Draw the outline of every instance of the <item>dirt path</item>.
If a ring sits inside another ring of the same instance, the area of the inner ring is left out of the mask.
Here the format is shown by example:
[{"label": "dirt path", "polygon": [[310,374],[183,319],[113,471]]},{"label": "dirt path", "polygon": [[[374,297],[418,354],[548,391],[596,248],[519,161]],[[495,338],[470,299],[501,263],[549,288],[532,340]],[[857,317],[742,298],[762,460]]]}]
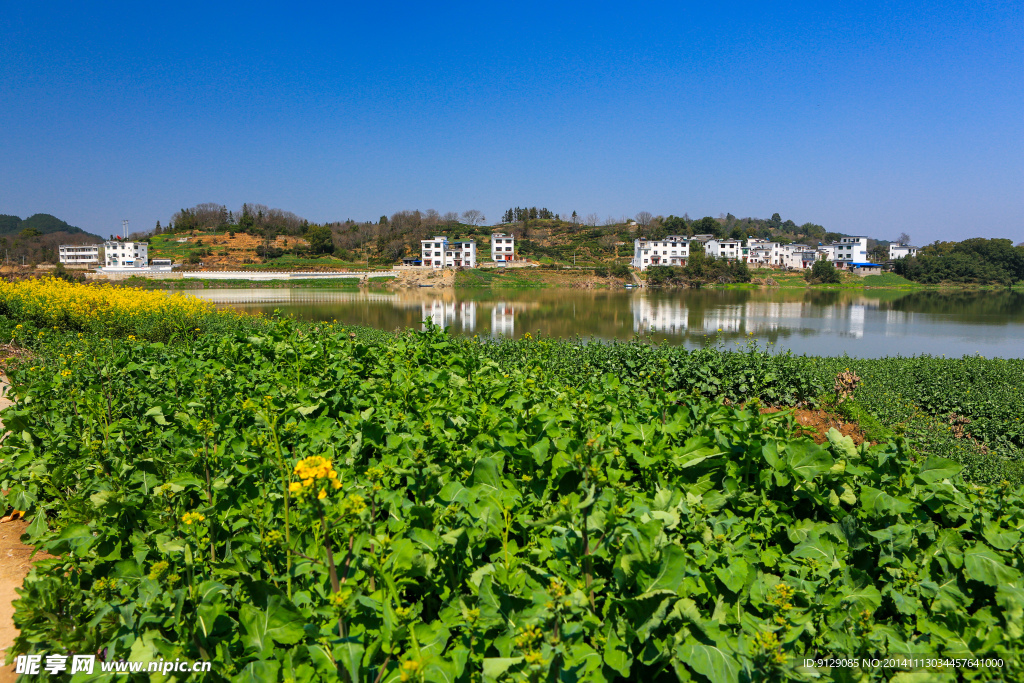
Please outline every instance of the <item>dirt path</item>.
[{"label": "dirt path", "polygon": [[[21,543],[20,538],[28,524],[23,519],[0,523],[0,683],[13,683],[17,678],[14,665],[4,666],[2,663],[6,654],[6,649],[12,645],[18,633],[13,623],[14,609],[11,602],[19,598],[15,590],[21,586],[32,565],[31,556],[34,548]],[[10,387],[5,377],[0,374],[0,411],[13,403],[6,395]],[[9,511],[0,511],[1,515]]]}]

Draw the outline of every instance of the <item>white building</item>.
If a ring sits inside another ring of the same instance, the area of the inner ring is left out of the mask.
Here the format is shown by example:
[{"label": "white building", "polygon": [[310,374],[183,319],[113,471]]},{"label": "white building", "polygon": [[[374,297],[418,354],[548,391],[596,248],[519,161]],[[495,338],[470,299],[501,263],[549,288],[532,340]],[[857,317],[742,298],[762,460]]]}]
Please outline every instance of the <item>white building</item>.
[{"label": "white building", "polygon": [[919,248],[913,246],[897,243],[889,245],[889,259],[893,260],[909,256],[916,257]]},{"label": "white building", "polygon": [[477,264],[477,250],[475,240],[456,242],[449,242],[447,236],[435,236],[431,239],[421,240],[421,266],[438,269],[449,267],[462,267],[475,268]]},{"label": "white building", "polygon": [[513,235],[501,233],[495,233],[491,235],[490,243],[491,247],[491,260],[497,262],[510,262],[515,260],[515,239]]},{"label": "white building", "polygon": [[752,265],[761,266],[769,266],[775,264],[775,260],[776,251],[780,245],[773,242],[762,242],[760,241],[749,245],[749,250],[747,255],[748,263]]},{"label": "white building", "polygon": [[445,255],[448,245],[448,239],[444,236],[435,236],[431,239],[421,240],[421,258],[423,267],[429,267],[439,269],[444,267],[445,259]]},{"label": "white building", "polygon": [[826,256],[824,252],[820,252],[816,247],[800,244],[792,244],[790,245],[783,245],[785,249],[781,251],[781,265],[788,268],[795,269],[806,269],[812,267],[814,262]]},{"label": "white building", "polygon": [[116,240],[105,242],[103,246],[105,257],[104,261],[105,267],[120,268],[148,268],[148,242],[131,242]]},{"label": "white building", "polygon": [[477,253],[475,240],[456,242],[449,243],[445,251],[445,256],[444,267],[450,267],[476,268],[477,263]]},{"label": "white building", "polygon": [[736,239],[710,239],[704,246],[704,252],[706,256],[712,257],[719,259],[736,260],[742,258],[743,241]]},{"label": "white building", "polygon": [[634,240],[634,255],[631,265],[640,271],[644,271],[651,266],[685,266],[689,255],[689,240],[685,236],[671,235],[664,238],[655,240],[639,239]]},{"label": "white building", "polygon": [[99,245],[59,245],[59,263],[70,265],[98,265],[100,261],[99,254]]},{"label": "white building", "polygon": [[849,269],[855,263],[864,263],[868,262],[867,253],[868,246],[867,245],[868,238],[863,236],[855,236],[853,237],[843,237],[838,242],[834,242],[827,250],[829,259],[833,261],[836,266]]}]

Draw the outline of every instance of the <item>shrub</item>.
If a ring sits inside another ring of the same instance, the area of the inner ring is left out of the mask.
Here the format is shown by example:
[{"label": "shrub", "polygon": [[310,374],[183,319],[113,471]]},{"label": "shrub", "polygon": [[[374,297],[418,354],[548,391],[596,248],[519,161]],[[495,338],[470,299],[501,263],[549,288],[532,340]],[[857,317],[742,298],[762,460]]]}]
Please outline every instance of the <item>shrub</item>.
[{"label": "shrub", "polygon": [[828,260],[816,260],[810,269],[805,272],[804,276],[808,283],[837,284],[841,281],[841,275],[832,262]]}]

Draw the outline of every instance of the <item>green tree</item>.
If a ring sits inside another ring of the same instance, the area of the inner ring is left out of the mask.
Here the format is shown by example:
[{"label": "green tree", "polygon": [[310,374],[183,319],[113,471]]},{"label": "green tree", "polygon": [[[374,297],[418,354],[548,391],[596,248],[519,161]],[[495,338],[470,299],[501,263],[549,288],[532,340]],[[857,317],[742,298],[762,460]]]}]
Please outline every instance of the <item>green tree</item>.
[{"label": "green tree", "polygon": [[309,242],[311,251],[316,254],[331,253],[334,251],[333,235],[329,226],[325,225],[310,225],[306,232],[305,238]]},{"label": "green tree", "polygon": [[805,279],[810,283],[837,284],[842,280],[839,272],[831,261],[825,260],[816,260],[813,265],[812,268],[805,272]]}]

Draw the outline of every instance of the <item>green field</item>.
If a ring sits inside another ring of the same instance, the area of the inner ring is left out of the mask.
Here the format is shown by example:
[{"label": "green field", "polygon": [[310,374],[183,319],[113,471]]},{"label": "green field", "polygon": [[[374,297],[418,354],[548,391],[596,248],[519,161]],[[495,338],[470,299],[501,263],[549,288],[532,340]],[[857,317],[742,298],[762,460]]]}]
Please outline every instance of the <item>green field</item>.
[{"label": "green field", "polygon": [[[98,652],[103,660],[208,659],[216,666],[203,681],[714,681],[809,680],[812,675],[848,681],[849,670],[803,670],[803,659],[829,653],[860,657],[998,658],[1003,664],[971,671],[978,680],[1020,680],[1024,605],[1020,473],[1024,360],[910,358],[856,361],[743,351],[524,339],[491,343],[449,337],[436,328],[402,334],[211,312],[182,296],[194,323],[188,334],[147,340],[148,326],[117,336],[93,333],[76,296],[98,296],[87,287],[0,287],[0,333],[25,352],[7,366],[17,404],[1,415],[10,434],[0,446],[0,471],[8,506],[27,511],[29,542],[54,556],[35,564],[14,607],[19,636],[9,653]],[[857,445],[834,430],[821,445],[797,433],[790,411],[761,414],[763,406],[819,405],[864,416],[880,443]],[[857,680],[943,680],[939,672],[897,676],[898,666],[860,668]],[[950,422],[960,451],[930,439],[921,421]],[[852,398],[839,402],[832,380],[847,368],[860,376]],[[158,292],[136,292],[156,311]]]}]

